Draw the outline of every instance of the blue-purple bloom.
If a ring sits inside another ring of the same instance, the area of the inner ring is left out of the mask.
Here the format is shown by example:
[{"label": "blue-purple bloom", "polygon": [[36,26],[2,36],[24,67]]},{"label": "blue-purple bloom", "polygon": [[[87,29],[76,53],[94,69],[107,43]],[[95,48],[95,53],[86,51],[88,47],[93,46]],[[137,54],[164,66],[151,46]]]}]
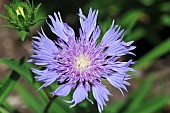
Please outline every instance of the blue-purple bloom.
[{"label": "blue-purple bloom", "polygon": [[53,33],[59,37],[56,40],[52,41],[46,36],[42,29],[42,33],[39,33],[39,37],[32,37],[35,39],[32,43],[33,49],[34,54],[29,61],[44,67],[44,70],[31,69],[33,72],[39,75],[35,77],[37,81],[45,82],[44,83],[41,88],[49,85],[54,82],[58,82],[62,84],[51,94],[53,95],[66,96],[70,93],[71,89],[75,89],[72,100],[66,102],[70,103],[74,103],[70,108],[81,102],[86,99],[93,104],[93,103],[88,97],[88,92],[92,91],[94,97],[97,103],[98,108],[99,112],[102,112],[103,106],[107,106],[106,105],[105,101],[109,101],[108,95],[112,95],[107,89],[105,85],[102,84],[101,80],[108,80],[114,87],[118,89],[123,93],[122,88],[127,92],[126,86],[131,85],[126,81],[132,77],[125,72],[134,71],[134,70],[128,66],[135,63],[131,60],[125,62],[121,61],[120,57],[127,54],[135,55],[131,51],[136,47],[131,45],[133,41],[128,42],[124,42],[122,39],[125,33],[125,30],[120,30],[120,26],[114,24],[114,20],[109,30],[105,34],[99,44],[96,43],[100,35],[101,30],[96,23],[98,14],[98,10],[92,11],[91,7],[87,17],[83,14],[81,8],[79,11],[80,23],[81,27],[79,30],[79,35],[80,36],[76,37],[74,31],[68,24],[63,22],[61,18],[60,13],[54,13],[54,19],[51,15],[49,17],[52,23],[52,24],[47,23]]}]

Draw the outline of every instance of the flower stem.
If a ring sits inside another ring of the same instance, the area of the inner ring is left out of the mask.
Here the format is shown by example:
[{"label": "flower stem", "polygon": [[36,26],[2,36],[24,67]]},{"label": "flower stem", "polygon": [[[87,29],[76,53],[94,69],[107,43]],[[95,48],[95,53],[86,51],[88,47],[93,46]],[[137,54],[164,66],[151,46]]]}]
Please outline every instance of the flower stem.
[{"label": "flower stem", "polygon": [[49,100],[51,100],[52,96],[51,98],[51,94],[50,96],[45,88],[43,88],[43,89]]},{"label": "flower stem", "polygon": [[48,109],[49,109],[52,103],[55,99],[57,96],[53,96],[48,103],[45,108],[43,113],[48,113]]}]

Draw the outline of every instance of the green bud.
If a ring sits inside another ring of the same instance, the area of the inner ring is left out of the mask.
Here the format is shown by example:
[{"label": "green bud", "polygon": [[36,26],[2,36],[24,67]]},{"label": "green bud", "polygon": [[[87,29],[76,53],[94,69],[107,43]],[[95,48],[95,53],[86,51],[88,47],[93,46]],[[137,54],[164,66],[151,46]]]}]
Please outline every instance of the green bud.
[{"label": "green bud", "polygon": [[34,6],[34,4],[32,3],[30,4],[29,0],[26,0],[26,2],[23,2],[19,0],[14,0],[9,6],[5,4],[4,6],[6,13],[4,14],[0,14],[0,18],[1,17],[7,20],[8,20],[11,25],[4,25],[10,27],[17,30],[21,36],[22,37],[22,41],[24,41],[26,34],[27,33],[31,30],[31,27],[41,20],[43,19],[41,19],[37,20],[36,17],[37,17],[38,9],[40,8],[41,4],[37,5],[39,6]]}]

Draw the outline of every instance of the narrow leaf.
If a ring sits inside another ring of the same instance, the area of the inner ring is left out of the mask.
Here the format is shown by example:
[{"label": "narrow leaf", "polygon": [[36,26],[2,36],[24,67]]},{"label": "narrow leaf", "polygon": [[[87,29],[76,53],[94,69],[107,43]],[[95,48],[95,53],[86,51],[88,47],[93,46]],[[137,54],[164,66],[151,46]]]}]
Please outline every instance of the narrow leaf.
[{"label": "narrow leaf", "polygon": [[33,112],[38,113],[42,113],[43,109],[45,105],[44,104],[40,102],[38,97],[34,97],[36,96],[34,95],[29,91],[20,83],[19,82],[17,83],[15,88],[18,94],[22,97],[26,104],[30,107]]},{"label": "narrow leaf", "polygon": [[0,113],[11,113],[5,109],[4,108],[0,106]]},{"label": "narrow leaf", "polygon": [[[25,62],[25,60],[21,61],[8,59],[0,58],[0,62],[4,63],[14,70],[19,74],[29,83],[34,87],[35,90],[36,88],[35,92],[40,86],[39,82],[37,82],[33,84],[32,74],[31,73],[29,69],[29,68],[33,68],[34,67],[35,69],[35,66],[30,63]],[[68,105],[69,107],[69,104],[65,103],[62,99],[58,98],[57,98],[55,102],[53,103],[52,104],[50,108],[52,108],[48,111],[55,111],[56,109],[56,108],[63,113],[67,113],[67,111],[73,111],[74,108],[70,109],[69,108],[68,106],[66,110],[66,107],[64,106]],[[41,98],[40,102],[41,101],[43,101],[43,103],[44,105],[44,102],[47,102],[47,98],[48,99],[46,94],[43,89],[41,90],[40,90],[37,92]],[[48,86],[47,90],[48,89],[50,88],[53,92],[55,89],[52,89],[51,86]],[[19,90],[17,86],[16,89],[18,89]]]},{"label": "narrow leaf", "polygon": [[19,27],[12,26],[7,24],[5,24],[0,27],[7,27],[11,28],[18,29]]},{"label": "narrow leaf", "polygon": [[135,66],[134,64],[134,67],[135,69],[148,68],[153,62],[154,61],[158,58],[164,55],[169,52],[170,52],[170,36],[169,38],[160,44],[156,47],[146,54],[141,58],[140,58],[136,64]]},{"label": "narrow leaf", "polygon": [[4,101],[2,104],[2,105],[5,109],[11,113],[18,113],[16,109],[8,103],[6,102],[8,101]]},{"label": "narrow leaf", "polygon": [[13,71],[7,81],[5,81],[5,82],[2,86],[1,88],[0,86],[0,96],[1,94],[0,99],[0,104],[4,103],[3,102],[8,96],[13,89],[14,85],[19,78],[20,77],[17,73],[16,75],[16,72]]},{"label": "narrow leaf", "polygon": [[123,101],[119,101],[111,103],[105,108],[104,113],[118,113],[118,112],[122,107],[125,102]]},{"label": "narrow leaf", "polygon": [[150,99],[147,103],[140,107],[140,109],[136,112],[134,113],[154,113],[155,112],[164,106],[168,103],[170,102],[170,96],[161,96],[159,97],[154,97],[151,101]]},{"label": "narrow leaf", "polygon": [[12,8],[7,5],[5,3],[4,6],[5,10],[10,11],[11,9]]},{"label": "narrow leaf", "polygon": [[8,17],[2,14],[0,14],[0,18],[1,17],[5,19],[8,19]]},{"label": "narrow leaf", "polygon": [[125,109],[125,113],[131,113],[136,109],[137,109],[140,104],[140,102],[141,104],[143,100],[146,96],[150,90],[153,83],[155,79],[156,78],[154,73],[151,73],[148,78],[149,79],[145,80],[141,86],[140,84],[140,88],[139,88],[133,92],[130,98],[131,98],[131,101],[128,105],[126,111]]},{"label": "narrow leaf", "polygon": [[[36,90],[41,86],[38,82],[34,83],[34,79],[32,74],[29,69],[29,68],[33,68],[34,67],[35,69],[35,66],[30,63],[28,63],[24,60],[26,59],[21,59],[20,61],[16,60],[1,58],[0,61],[1,62],[7,65],[12,69],[15,71],[25,79],[29,84],[33,85],[34,89]],[[43,96],[44,101],[47,100],[48,100],[48,98],[45,92],[43,91],[45,90],[41,90],[37,92],[41,95],[42,98]]]},{"label": "narrow leaf", "polygon": [[141,15],[142,13],[142,11],[138,10],[130,10],[128,11],[122,16],[121,25],[126,26],[127,30],[126,34],[128,35],[128,34],[132,32],[132,28],[136,25],[136,23]]},{"label": "narrow leaf", "polygon": [[36,15],[41,5],[41,3],[39,4],[38,5],[34,10],[34,14]]},{"label": "narrow leaf", "polygon": [[19,33],[21,37],[21,40],[24,41],[27,34],[27,32],[25,31],[20,31]]},{"label": "narrow leaf", "polygon": [[27,78],[25,79],[30,83],[32,83],[33,82],[31,76],[32,78],[32,75],[29,69],[24,65],[24,61],[22,62],[17,61],[19,60],[8,59],[4,58],[0,58],[0,63],[3,63],[10,67],[12,69],[20,75],[25,77],[23,78]]}]

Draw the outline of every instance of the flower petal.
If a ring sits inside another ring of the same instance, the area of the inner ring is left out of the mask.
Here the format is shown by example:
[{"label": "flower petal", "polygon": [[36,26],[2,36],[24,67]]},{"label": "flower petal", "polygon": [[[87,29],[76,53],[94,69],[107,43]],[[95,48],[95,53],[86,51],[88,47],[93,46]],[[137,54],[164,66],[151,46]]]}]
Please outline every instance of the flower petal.
[{"label": "flower petal", "polygon": [[124,30],[121,30],[120,32],[120,26],[116,25],[114,27],[114,19],[110,28],[105,34],[102,39],[101,44],[108,46],[107,47],[111,45],[113,45],[111,44],[115,42],[113,41],[116,41],[124,32]]},{"label": "flower petal", "polygon": [[136,71],[134,69],[129,67],[131,64],[135,64],[136,63],[131,60],[127,61],[129,62],[119,62],[119,61],[111,63],[113,62],[110,62],[110,65],[108,67],[108,69],[115,71],[118,73],[123,74],[129,71],[133,71],[131,72]]},{"label": "flower petal", "polygon": [[54,95],[62,96],[66,96],[70,93],[72,86],[69,84],[65,84],[63,85],[62,85],[55,90],[55,91],[50,94]]},{"label": "flower petal", "polygon": [[55,81],[60,77],[56,71],[42,70],[31,69],[33,73],[35,73],[41,76],[37,76],[35,77],[37,81],[45,82],[45,84],[44,84],[37,90],[41,90],[40,89],[47,86],[51,84]]},{"label": "flower petal", "polygon": [[28,60],[28,62],[32,62],[36,64],[37,65],[46,65],[52,62],[53,61],[55,56],[53,55],[57,53],[58,53],[58,49],[56,45],[55,45],[53,41],[52,41],[47,37],[43,31],[43,30],[42,28],[42,33],[43,34],[39,33],[40,37],[32,37],[37,40],[33,40],[32,42],[33,50],[31,51],[35,53],[36,54],[32,55],[30,60]]},{"label": "flower petal", "polygon": [[91,102],[93,102],[89,99],[88,98],[88,94],[83,85],[81,83],[80,86],[79,84],[73,94],[73,99],[71,101],[67,101],[65,102],[70,103],[74,102],[74,104],[69,107],[71,108],[75,106],[75,105],[83,101],[85,98]]},{"label": "flower petal", "polygon": [[112,74],[106,78],[115,88],[119,89],[123,96],[124,96],[124,94],[122,90],[121,89],[121,88],[125,90],[126,92],[127,90],[125,86],[127,85],[127,86],[131,85],[126,81],[125,82],[126,78],[129,78],[125,76],[127,75],[125,74],[121,75],[117,73],[113,73],[115,74]]},{"label": "flower petal", "polygon": [[82,30],[82,32],[86,35],[86,39],[89,40],[90,36],[94,30],[96,26],[96,23],[98,14],[98,10],[91,11],[93,10],[90,8],[89,12],[87,17],[84,16],[81,9],[79,9],[80,22]]},{"label": "flower petal", "polygon": [[98,25],[97,28],[96,26],[90,39],[90,40],[95,41],[97,41],[98,37],[99,38],[101,31],[99,27]]},{"label": "flower petal", "polygon": [[110,93],[106,88],[107,87],[99,83],[96,84],[92,86],[93,95],[96,101],[97,101],[98,109],[100,113],[103,111],[103,106],[107,106],[106,105],[105,101],[109,101],[108,96],[108,95],[112,95]]},{"label": "flower petal", "polygon": [[129,54],[136,55],[131,52],[130,51],[136,48],[135,46],[131,46],[129,45],[133,43],[131,42],[126,43],[120,40],[118,40],[116,41],[110,45],[106,51],[107,55],[121,56],[124,55]]},{"label": "flower petal", "polygon": [[66,42],[68,42],[68,38],[71,37],[75,37],[75,34],[73,29],[65,23],[63,23],[59,12],[58,11],[58,15],[55,13],[54,12],[55,20],[50,14],[49,18],[51,19],[52,25],[51,25],[47,22],[48,25],[53,33],[57,35],[58,37],[62,39]]}]

